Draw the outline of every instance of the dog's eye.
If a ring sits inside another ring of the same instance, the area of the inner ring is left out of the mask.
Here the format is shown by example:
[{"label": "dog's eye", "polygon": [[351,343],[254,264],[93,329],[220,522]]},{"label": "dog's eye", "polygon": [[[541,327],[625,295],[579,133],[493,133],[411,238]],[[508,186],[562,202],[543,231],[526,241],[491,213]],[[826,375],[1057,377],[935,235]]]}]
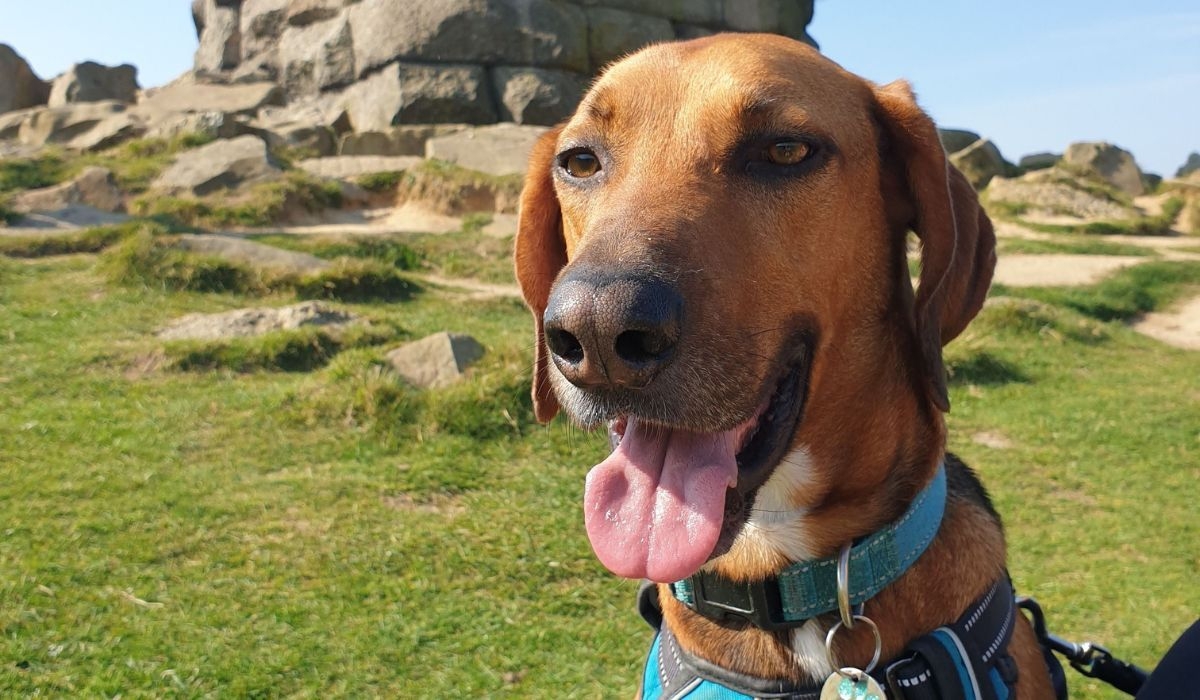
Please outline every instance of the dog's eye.
[{"label": "dog's eye", "polygon": [[568,152],[560,156],[560,166],[572,177],[582,179],[591,177],[601,170],[600,159],[590,150],[582,149]]},{"label": "dog's eye", "polygon": [[772,143],[766,150],[766,160],[773,164],[783,166],[791,166],[799,164],[807,158],[812,149],[808,144],[801,141],[787,140],[783,140]]}]

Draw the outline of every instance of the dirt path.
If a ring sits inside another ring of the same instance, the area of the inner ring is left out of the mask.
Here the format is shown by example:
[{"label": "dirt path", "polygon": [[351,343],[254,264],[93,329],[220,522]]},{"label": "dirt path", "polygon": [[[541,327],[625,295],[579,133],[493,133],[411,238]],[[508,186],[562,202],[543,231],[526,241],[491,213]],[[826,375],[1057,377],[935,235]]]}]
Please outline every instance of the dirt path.
[{"label": "dirt path", "polygon": [[1196,296],[1166,311],[1149,313],[1130,325],[1137,331],[1171,345],[1192,350],[1200,350],[1200,296]]},{"label": "dirt path", "polygon": [[442,287],[447,292],[472,299],[481,300],[504,298],[521,298],[521,293],[517,286],[487,283],[467,278],[452,278],[434,274],[425,273],[412,275],[415,279]]},{"label": "dirt path", "polygon": [[[1133,245],[1154,250],[1159,257],[1098,255],[1047,254],[1013,254],[1000,256],[995,277],[996,282],[1016,287],[1025,286],[1076,285],[1092,284],[1120,269],[1155,259],[1200,261],[1200,254],[1183,249],[1200,247],[1200,240],[1193,236],[1143,236],[1105,235],[1102,241]],[[1174,306],[1169,310],[1147,314],[1130,325],[1134,330],[1173,346],[1200,351],[1200,295],[1196,295]],[[1035,240],[1062,240],[1053,235],[1032,230],[1011,222],[996,222],[997,236]]]}]

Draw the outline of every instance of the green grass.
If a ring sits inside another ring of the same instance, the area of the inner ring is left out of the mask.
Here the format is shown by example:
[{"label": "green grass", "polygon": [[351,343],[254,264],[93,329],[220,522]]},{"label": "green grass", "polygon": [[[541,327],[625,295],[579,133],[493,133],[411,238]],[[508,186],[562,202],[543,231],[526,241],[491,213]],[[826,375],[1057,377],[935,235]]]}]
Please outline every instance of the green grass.
[{"label": "green grass", "polygon": [[341,206],[342,192],[339,183],[318,179],[298,171],[289,171],[282,180],[255,185],[235,197],[222,194],[202,198],[155,195],[148,194],[135,199],[130,206],[131,213],[168,222],[174,225],[207,228],[246,227],[265,227],[279,223],[289,215],[298,211],[313,213]]},{"label": "green grass", "polygon": [[341,352],[354,348],[376,346],[405,338],[406,334],[398,328],[390,325],[372,325],[354,324],[344,329],[332,330],[321,327],[304,327],[296,330],[271,332],[261,336],[213,341],[187,340],[167,342],[163,349],[167,368],[184,371],[205,371],[226,370],[243,373],[258,371],[308,372],[326,365]]},{"label": "green grass", "polygon": [[[1165,306],[1189,290],[1200,288],[1200,264],[1190,262],[1152,261],[1127,268],[1091,287],[1052,287],[1023,289],[1020,293],[1030,298],[1073,309],[1087,316],[1104,321],[1128,321],[1143,313]],[[1015,292],[997,284],[992,294],[1012,294]]]},{"label": "green grass", "polygon": [[149,236],[163,235],[169,232],[167,228],[155,222],[132,220],[121,224],[87,229],[58,234],[27,236],[10,236],[0,237],[0,255],[17,258],[29,258],[78,253],[95,253],[106,249],[132,236],[143,233]]},{"label": "green grass", "polygon": [[369,192],[380,193],[395,191],[404,178],[404,171],[383,171],[385,172],[369,173],[361,176],[356,180],[356,184]]},{"label": "green grass", "polygon": [[[629,697],[651,636],[632,608],[635,584],[613,578],[596,563],[583,532],[580,498],[584,474],[604,453],[604,439],[557,422],[547,428],[534,425],[526,389],[531,323],[520,303],[420,295],[403,302],[352,303],[346,307],[414,339],[441,330],[472,333],[488,350],[463,384],[430,392],[415,391],[387,369],[382,357],[389,345],[366,343],[343,349],[313,371],[277,372],[286,349],[228,371],[138,372],[139,360],[164,348],[152,333],[177,315],[291,301],[294,292],[193,291],[162,284],[113,284],[95,254],[21,260],[0,257],[0,504],[4,533],[0,541],[0,696],[99,697]],[[1131,309],[1164,304],[1193,288],[1200,266],[1151,262],[1071,297],[1052,290],[997,290],[1013,299],[993,302],[948,352],[951,382],[950,447],[980,471],[1006,521],[1013,576],[1020,591],[1038,596],[1054,632],[1073,639],[1096,639],[1130,660],[1150,667],[1200,609],[1200,520],[1194,502],[1200,471],[1200,397],[1195,386],[1196,355],[1138,336],[1118,321]],[[1121,698],[1068,670],[1073,699]],[[1004,435],[1012,446],[999,450],[974,443],[970,436],[985,431]],[[228,370],[240,363],[233,349],[213,367]]]},{"label": "green grass", "polygon": [[60,183],[69,177],[72,172],[65,155],[52,149],[34,158],[18,158],[0,159],[0,194],[45,187]]},{"label": "green grass", "polygon": [[1006,237],[998,240],[998,250],[999,254],[1044,254],[1053,253],[1099,255],[1146,256],[1156,256],[1155,250],[1146,247],[1109,241],[1093,238],[1070,238],[1065,236],[1055,240],[1011,238]]}]

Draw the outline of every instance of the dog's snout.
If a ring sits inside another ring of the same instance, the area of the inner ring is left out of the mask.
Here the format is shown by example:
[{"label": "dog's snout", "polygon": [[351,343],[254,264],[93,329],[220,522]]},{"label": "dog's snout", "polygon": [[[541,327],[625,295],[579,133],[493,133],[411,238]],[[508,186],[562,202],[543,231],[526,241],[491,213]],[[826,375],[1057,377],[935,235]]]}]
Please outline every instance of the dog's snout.
[{"label": "dog's snout", "polygon": [[569,275],[558,284],[552,293],[543,319],[546,343],[556,366],[568,381],[581,388],[606,387],[640,388],[647,386],[671,360],[680,335],[683,306],[681,297],[669,284],[654,278],[616,278],[585,274]]}]

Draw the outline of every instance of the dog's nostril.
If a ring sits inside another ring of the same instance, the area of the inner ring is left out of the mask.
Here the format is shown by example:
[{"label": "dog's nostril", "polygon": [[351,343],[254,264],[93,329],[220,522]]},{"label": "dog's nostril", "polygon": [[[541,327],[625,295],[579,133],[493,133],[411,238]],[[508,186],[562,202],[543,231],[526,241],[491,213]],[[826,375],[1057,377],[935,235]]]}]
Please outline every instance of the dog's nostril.
[{"label": "dog's nostril", "polygon": [[615,341],[615,349],[618,356],[626,362],[635,365],[657,360],[671,347],[671,342],[664,334],[647,331],[635,330],[628,330],[619,334]]},{"label": "dog's nostril", "polygon": [[546,329],[545,334],[547,345],[553,354],[572,364],[577,364],[583,361],[585,353],[581,343],[573,334],[561,329]]}]

